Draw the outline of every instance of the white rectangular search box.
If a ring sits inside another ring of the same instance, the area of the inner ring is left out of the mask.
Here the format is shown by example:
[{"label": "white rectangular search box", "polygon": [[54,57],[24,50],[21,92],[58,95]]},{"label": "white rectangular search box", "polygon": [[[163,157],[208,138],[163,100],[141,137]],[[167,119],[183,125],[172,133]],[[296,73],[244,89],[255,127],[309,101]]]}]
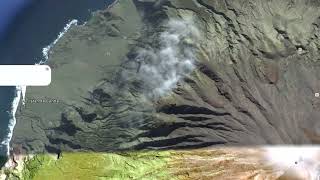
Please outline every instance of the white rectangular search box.
[{"label": "white rectangular search box", "polygon": [[48,86],[51,82],[51,68],[47,65],[0,65],[0,86]]}]

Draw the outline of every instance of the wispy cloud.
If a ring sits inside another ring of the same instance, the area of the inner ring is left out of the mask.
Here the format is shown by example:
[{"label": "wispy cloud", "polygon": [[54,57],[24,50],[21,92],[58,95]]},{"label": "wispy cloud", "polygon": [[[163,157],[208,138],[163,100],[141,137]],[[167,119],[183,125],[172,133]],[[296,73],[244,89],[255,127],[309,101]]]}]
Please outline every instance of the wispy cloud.
[{"label": "wispy cloud", "polygon": [[200,34],[192,19],[187,20],[170,20],[165,26],[166,30],[159,34],[159,47],[152,49],[143,49],[138,52],[138,56],[136,58],[137,61],[141,62],[141,67],[139,71],[139,77],[143,80],[144,84],[151,91],[148,95],[159,97],[169,92],[173,88],[175,87],[177,82],[182,78],[191,72],[194,68],[195,55],[194,52],[194,47],[192,44],[198,40],[200,36]]}]

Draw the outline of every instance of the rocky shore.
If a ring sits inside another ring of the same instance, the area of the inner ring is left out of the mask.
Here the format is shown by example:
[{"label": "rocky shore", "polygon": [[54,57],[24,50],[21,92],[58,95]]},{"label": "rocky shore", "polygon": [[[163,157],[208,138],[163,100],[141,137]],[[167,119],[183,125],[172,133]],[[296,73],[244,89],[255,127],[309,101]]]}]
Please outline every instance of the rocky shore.
[{"label": "rocky shore", "polygon": [[[96,12],[85,25],[72,27],[50,51],[48,63],[53,72],[51,85],[47,87],[27,87],[26,103],[16,115],[17,121],[11,144],[12,149],[20,148],[22,154],[78,152],[94,152],[98,153],[119,152],[131,150],[184,150],[208,147],[227,146],[294,144],[318,144],[320,137],[319,124],[320,110],[320,99],[314,94],[320,91],[320,61],[319,57],[320,43],[320,2],[310,0],[284,1],[246,0],[233,1],[207,0],[126,0],[115,3],[110,9]],[[49,99],[56,103],[30,103],[40,99],[44,102]]]}]

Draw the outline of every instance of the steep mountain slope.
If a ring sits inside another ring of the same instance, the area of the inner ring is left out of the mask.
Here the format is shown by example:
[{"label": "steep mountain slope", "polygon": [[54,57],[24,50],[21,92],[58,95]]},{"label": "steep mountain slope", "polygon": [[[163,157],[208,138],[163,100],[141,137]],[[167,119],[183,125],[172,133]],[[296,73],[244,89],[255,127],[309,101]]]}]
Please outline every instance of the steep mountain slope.
[{"label": "steep mountain slope", "polygon": [[[320,18],[320,2],[309,0],[285,1],[268,0],[241,0],[237,1],[201,0],[135,1],[120,1],[108,10],[97,12],[86,25],[72,28],[54,48],[47,63],[53,68],[53,81],[49,87],[27,88],[27,104],[17,115],[18,122],[14,132],[12,146],[22,152],[55,152],[80,150],[105,151],[136,149],[160,149],[195,148],[219,145],[309,144],[319,142],[319,99],[314,94],[320,90],[319,78]],[[42,99],[53,99],[55,103],[41,103]]]}]

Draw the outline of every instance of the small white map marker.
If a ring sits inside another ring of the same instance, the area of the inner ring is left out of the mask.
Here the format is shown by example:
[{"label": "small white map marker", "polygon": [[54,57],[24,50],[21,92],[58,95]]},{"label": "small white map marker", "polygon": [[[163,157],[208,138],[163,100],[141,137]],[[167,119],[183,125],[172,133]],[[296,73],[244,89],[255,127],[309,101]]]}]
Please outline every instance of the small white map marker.
[{"label": "small white map marker", "polygon": [[320,93],[316,92],[318,93],[315,93],[315,97],[320,97]]}]

